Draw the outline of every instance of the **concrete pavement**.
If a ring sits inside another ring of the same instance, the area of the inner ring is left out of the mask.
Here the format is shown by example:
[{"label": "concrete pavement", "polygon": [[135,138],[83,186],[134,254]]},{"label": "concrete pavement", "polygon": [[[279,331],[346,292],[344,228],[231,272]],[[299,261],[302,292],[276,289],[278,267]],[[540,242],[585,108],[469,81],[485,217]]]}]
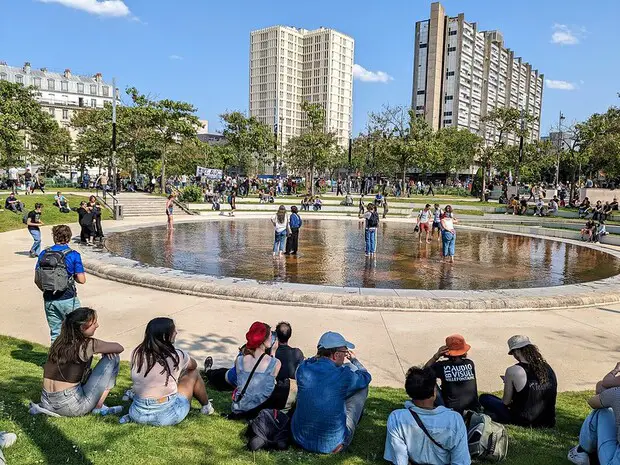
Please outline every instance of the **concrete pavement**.
[{"label": "concrete pavement", "polygon": [[[146,323],[155,316],[169,316],[175,319],[179,330],[178,343],[198,359],[212,354],[216,366],[226,366],[230,364],[251,323],[258,319],[274,325],[281,320],[288,320],[293,326],[292,343],[301,347],[306,355],[313,355],[319,335],[326,330],[338,330],[357,345],[356,354],[372,373],[374,385],[401,387],[408,366],[424,363],[452,332],[461,332],[472,346],[470,356],[476,363],[480,390],[501,390],[500,376],[513,359],[507,355],[506,339],[518,333],[530,336],[557,372],[561,390],[591,389],[597,381],[617,363],[620,346],[620,305],[548,311],[525,311],[514,313],[466,313],[452,312],[432,313],[372,312],[291,306],[283,303],[273,305],[205,298],[164,292],[128,285],[88,276],[86,284],[79,287],[79,295],[83,304],[98,310],[100,321],[99,338],[118,341],[126,347],[124,358],[128,358],[131,351],[141,340]],[[30,234],[24,229],[0,234],[0,286],[2,297],[0,305],[0,333],[45,344],[49,343],[48,327],[45,320],[41,295],[33,282],[34,261],[25,255],[31,244]],[[43,227],[44,246],[51,243],[50,227]],[[134,224],[154,221],[148,218],[129,220]],[[72,225],[73,232],[77,233],[77,225]]]}]

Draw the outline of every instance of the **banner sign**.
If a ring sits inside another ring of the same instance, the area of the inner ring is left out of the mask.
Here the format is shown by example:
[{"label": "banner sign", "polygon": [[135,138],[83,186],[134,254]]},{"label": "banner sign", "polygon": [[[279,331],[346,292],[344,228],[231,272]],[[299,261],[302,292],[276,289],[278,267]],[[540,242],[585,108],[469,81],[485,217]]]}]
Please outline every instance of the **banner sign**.
[{"label": "banner sign", "polygon": [[222,170],[218,169],[214,169],[197,166],[196,171],[196,177],[204,178],[212,180],[217,180],[222,179],[223,174]]}]

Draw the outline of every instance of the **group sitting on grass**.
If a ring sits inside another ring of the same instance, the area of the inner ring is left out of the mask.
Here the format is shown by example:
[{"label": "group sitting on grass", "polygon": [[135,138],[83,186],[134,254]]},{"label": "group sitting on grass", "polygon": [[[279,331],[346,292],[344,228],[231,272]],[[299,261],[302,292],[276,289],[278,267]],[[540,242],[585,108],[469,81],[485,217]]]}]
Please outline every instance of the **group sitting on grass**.
[{"label": "group sitting on grass", "polygon": [[[350,446],[365,408],[371,375],[354,353],[355,346],[339,333],[328,331],[319,338],[316,355],[306,359],[299,348],[289,346],[293,328],[286,322],[280,322],[274,330],[265,322],[254,322],[245,335],[245,341],[230,367],[213,369],[213,357],[206,357],[203,370],[188,353],[176,346],[177,329],[172,319],[160,317],[147,323],[143,341],[131,352],[130,363],[132,386],[123,399],[132,400],[128,411],[118,422],[162,426],[177,425],[188,416],[193,398],[200,402],[202,415],[215,413],[205,386],[221,391],[233,391],[228,419],[249,421],[249,431],[266,416],[278,416],[279,422],[268,423],[286,429],[286,444],[314,453],[332,454],[344,451]],[[535,428],[554,428],[556,420],[557,379],[554,372],[529,337],[518,335],[508,339],[508,352],[517,362],[505,370],[502,399],[485,393],[478,397],[475,363],[468,355],[471,349],[462,335],[451,335],[423,367],[412,367],[406,374],[405,389],[409,398],[402,407],[389,414],[383,457],[392,464],[469,465],[473,458],[493,454],[495,459],[504,459],[507,449],[507,435],[502,423]],[[30,404],[30,413],[61,417],[74,417],[88,415],[121,415],[124,406],[106,406],[105,399],[116,384],[123,348],[119,343],[99,340],[94,336],[99,326],[96,310],[80,307],[66,315],[59,335],[52,344],[45,364],[40,402]],[[620,368],[619,364],[596,387],[597,395],[588,402],[594,410],[585,421],[577,446],[569,452],[569,459],[576,464],[589,464],[589,454],[598,453],[601,464],[616,463],[611,460],[618,449],[616,418],[620,418]],[[488,428],[501,446],[491,451],[480,439],[489,435]],[[260,432],[267,437],[259,447],[269,443],[269,435],[282,433],[274,427]],[[92,367],[94,355],[102,358]]]}]

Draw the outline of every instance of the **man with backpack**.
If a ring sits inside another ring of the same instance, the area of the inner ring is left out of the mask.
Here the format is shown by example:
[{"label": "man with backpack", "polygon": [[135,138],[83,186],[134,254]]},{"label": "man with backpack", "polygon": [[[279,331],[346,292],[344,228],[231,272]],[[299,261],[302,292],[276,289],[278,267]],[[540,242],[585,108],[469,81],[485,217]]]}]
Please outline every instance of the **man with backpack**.
[{"label": "man with backpack", "polygon": [[296,255],[298,250],[299,236],[299,230],[302,225],[302,220],[298,213],[298,208],[295,206],[291,206],[291,214],[289,218],[290,233],[287,238],[285,255]]},{"label": "man with backpack", "polygon": [[44,224],[41,220],[42,208],[43,205],[40,203],[36,203],[35,208],[26,215],[25,220],[28,230],[34,241],[29,253],[31,258],[37,258],[41,250],[41,237],[40,226]]},{"label": "man with backpack", "polygon": [[62,322],[67,314],[81,306],[78,296],[75,283],[83,284],[87,281],[80,254],[76,251],[69,248],[68,244],[72,237],[72,233],[68,225],[58,225],[53,227],[52,232],[55,245],[44,250],[39,256],[35,271],[35,283],[43,293],[45,314],[50,328],[50,335],[52,343],[60,333]]},{"label": "man with backpack", "polygon": [[467,430],[461,415],[443,406],[435,407],[436,391],[436,375],[432,369],[411,367],[406,375],[405,390],[412,401],[405,401],[405,408],[393,411],[387,420],[387,434],[384,453],[384,459],[395,465],[406,465],[410,463],[430,465],[471,465],[471,460],[468,445]]}]

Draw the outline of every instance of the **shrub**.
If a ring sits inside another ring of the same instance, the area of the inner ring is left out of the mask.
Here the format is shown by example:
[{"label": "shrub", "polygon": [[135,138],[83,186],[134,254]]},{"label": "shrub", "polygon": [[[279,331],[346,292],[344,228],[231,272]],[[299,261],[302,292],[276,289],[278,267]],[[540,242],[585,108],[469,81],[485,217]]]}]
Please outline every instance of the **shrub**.
[{"label": "shrub", "polygon": [[186,203],[194,203],[201,202],[203,198],[202,190],[199,186],[191,185],[182,189],[180,193],[179,200]]}]

